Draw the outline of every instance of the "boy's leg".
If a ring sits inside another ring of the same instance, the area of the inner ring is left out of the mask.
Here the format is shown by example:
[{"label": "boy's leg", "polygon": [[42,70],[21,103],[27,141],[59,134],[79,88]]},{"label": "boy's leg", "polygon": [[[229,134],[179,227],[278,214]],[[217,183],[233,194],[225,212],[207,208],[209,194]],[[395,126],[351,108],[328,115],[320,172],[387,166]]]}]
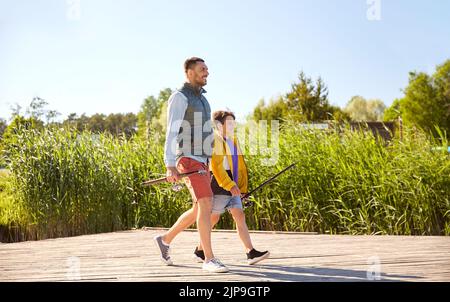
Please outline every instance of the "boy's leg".
[{"label": "boy's leg", "polygon": [[230,211],[235,222],[236,222],[236,226],[238,234],[246,250],[246,253],[249,253],[253,248],[248,229],[245,219],[245,215],[242,209],[240,208],[231,208]]},{"label": "boy's leg", "polygon": [[245,215],[242,208],[231,208],[230,211],[236,223],[238,234],[246,249],[247,259],[249,265],[255,264],[267,258],[271,255],[269,251],[265,251],[261,252],[254,249],[252,245],[247,225],[246,226]]}]

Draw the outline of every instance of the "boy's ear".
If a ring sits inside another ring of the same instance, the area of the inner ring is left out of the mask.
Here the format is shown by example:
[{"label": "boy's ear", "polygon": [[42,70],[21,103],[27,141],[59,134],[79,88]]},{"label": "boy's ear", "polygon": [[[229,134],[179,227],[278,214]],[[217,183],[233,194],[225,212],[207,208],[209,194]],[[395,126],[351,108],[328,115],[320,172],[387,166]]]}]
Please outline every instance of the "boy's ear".
[{"label": "boy's ear", "polygon": [[223,125],[219,122],[221,121],[217,121],[217,119],[214,123],[215,127],[220,130]]}]

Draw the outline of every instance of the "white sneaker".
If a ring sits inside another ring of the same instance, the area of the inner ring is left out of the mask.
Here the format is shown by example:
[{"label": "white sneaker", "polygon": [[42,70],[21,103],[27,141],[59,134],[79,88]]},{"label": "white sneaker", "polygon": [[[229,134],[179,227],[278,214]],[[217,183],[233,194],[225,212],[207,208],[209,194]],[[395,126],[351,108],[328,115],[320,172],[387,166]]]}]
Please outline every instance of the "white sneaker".
[{"label": "white sneaker", "polygon": [[192,258],[193,260],[198,263],[202,263],[205,261],[196,255],[194,254],[193,253]]},{"label": "white sneaker", "polygon": [[217,259],[215,258],[214,258],[207,262],[204,262],[202,266],[202,269],[213,273],[224,273],[229,271],[229,269]]}]

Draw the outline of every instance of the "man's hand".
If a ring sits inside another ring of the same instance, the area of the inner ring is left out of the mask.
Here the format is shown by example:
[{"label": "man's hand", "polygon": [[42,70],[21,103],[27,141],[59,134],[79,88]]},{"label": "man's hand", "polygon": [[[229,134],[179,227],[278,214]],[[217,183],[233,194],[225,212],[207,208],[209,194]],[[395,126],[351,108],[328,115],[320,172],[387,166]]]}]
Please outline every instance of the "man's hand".
[{"label": "man's hand", "polygon": [[168,182],[173,183],[179,180],[180,179],[178,171],[176,168],[177,167],[166,167],[167,171],[166,172],[166,177]]},{"label": "man's hand", "polygon": [[237,185],[236,185],[232,187],[230,191],[233,197],[234,196],[240,196],[241,194],[241,193]]}]

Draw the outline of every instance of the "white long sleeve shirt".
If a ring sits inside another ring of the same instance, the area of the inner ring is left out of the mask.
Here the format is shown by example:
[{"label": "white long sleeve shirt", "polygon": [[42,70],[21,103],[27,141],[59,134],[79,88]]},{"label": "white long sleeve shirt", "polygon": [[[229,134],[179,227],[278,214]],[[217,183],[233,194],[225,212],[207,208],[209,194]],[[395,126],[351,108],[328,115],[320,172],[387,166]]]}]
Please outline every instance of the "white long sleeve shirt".
[{"label": "white long sleeve shirt", "polygon": [[[167,167],[176,167],[177,163],[176,156],[177,136],[180,130],[188,104],[187,98],[180,91],[175,91],[170,97],[168,101],[167,116],[167,126],[166,139],[164,151],[164,162]],[[199,156],[192,155],[188,155],[184,157],[188,157],[200,162],[207,164],[207,158]]]}]

